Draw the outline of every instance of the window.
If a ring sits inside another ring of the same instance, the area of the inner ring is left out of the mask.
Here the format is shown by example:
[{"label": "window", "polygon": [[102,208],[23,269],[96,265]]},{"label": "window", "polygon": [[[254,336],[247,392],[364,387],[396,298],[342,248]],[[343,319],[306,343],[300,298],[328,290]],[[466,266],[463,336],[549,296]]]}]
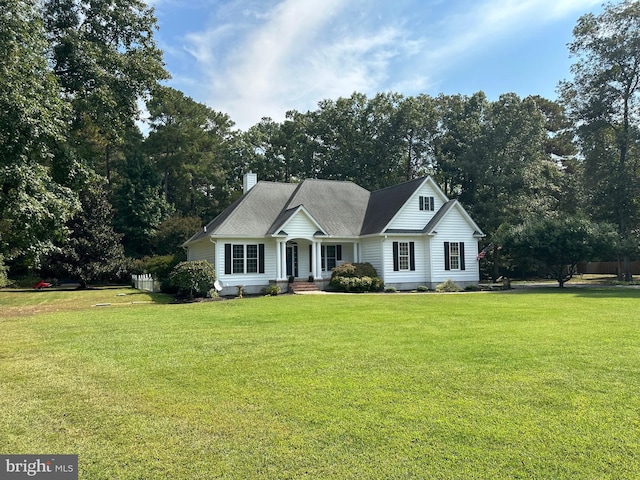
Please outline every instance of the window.
[{"label": "window", "polygon": [[433,211],[435,210],[435,206],[434,197],[432,196],[420,196],[419,199],[419,208],[420,210],[429,211]]},{"label": "window", "polygon": [[445,270],[465,270],[464,242],[444,242]]},{"label": "window", "polygon": [[453,241],[450,245],[450,270],[459,270],[460,262],[459,243]]},{"label": "window", "polygon": [[264,244],[224,244],[225,262],[225,274],[265,273],[264,250]]},{"label": "window", "polygon": [[246,273],[258,273],[258,245],[246,245]]},{"label": "window", "polygon": [[408,242],[399,242],[399,251],[398,256],[399,270],[409,270],[409,246]]},{"label": "window", "polygon": [[244,273],[244,245],[233,245],[233,268],[232,273]]},{"label": "window", "polygon": [[337,261],[342,260],[342,245],[323,245],[321,249],[322,265],[324,271],[330,271],[337,266]]},{"label": "window", "polygon": [[416,271],[415,262],[415,242],[393,242],[393,263],[394,271]]}]

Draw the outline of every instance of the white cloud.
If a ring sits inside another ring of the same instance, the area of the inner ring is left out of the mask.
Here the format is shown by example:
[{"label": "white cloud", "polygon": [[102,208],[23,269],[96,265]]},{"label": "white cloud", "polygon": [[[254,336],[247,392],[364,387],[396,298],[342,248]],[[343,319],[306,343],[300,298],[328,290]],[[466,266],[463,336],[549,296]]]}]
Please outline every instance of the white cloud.
[{"label": "white cloud", "polygon": [[313,109],[319,100],[348,95],[355,91],[371,94],[386,90],[404,91],[413,94],[431,87],[445,71],[473,55],[537,29],[547,23],[572,15],[576,18],[601,0],[499,0],[420,3],[420,8],[430,4],[433,18],[402,18],[401,13],[379,13],[387,6],[385,0],[289,0],[262,2],[234,1],[219,8],[212,29],[187,35],[185,51],[192,56],[204,76],[197,98],[214,108],[226,112],[243,130],[254,124],[264,115],[281,121],[286,111],[293,108],[300,110]]}]

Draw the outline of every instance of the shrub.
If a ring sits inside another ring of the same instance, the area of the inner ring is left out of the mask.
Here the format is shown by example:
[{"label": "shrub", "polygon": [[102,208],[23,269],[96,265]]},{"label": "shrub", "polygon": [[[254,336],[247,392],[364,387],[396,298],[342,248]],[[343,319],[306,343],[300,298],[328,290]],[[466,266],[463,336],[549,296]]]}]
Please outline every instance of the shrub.
[{"label": "shrub", "polygon": [[394,287],[387,287],[386,289],[385,287],[385,292],[388,293],[396,293],[397,291],[398,290]]},{"label": "shrub", "polygon": [[369,263],[346,263],[335,267],[332,271],[332,278],[337,277],[378,277],[377,272],[375,268]]},{"label": "shrub", "polygon": [[0,253],[0,288],[6,287],[9,283],[8,276],[8,269],[9,268],[4,265],[4,258]]},{"label": "shrub", "polygon": [[459,292],[463,290],[453,281],[454,280],[449,279],[444,282],[436,286],[436,292]]},{"label": "shrub", "polygon": [[472,284],[465,287],[465,291],[471,291],[475,292],[476,291],[480,291],[480,287],[478,285]]},{"label": "shrub", "polygon": [[214,266],[206,260],[199,261],[188,261],[182,262],[175,266],[169,277],[172,284],[178,288],[179,293],[186,294],[192,299],[195,295],[203,297],[208,295],[210,291],[213,287],[216,279]]},{"label": "shrub", "polygon": [[420,292],[428,292],[429,290],[429,288],[425,286],[421,285],[417,287],[417,291]]},{"label": "shrub", "polygon": [[279,285],[274,284],[264,288],[260,291],[264,294],[262,295],[271,296],[275,296],[279,295],[281,292]]},{"label": "shrub", "polygon": [[357,292],[378,291],[382,289],[383,285],[382,280],[376,277],[363,276],[365,277],[334,277],[331,281],[331,285],[345,292]]},{"label": "shrub", "polygon": [[333,268],[330,285],[337,289],[347,292],[356,292],[379,291],[384,287],[383,282],[377,275],[375,268],[369,263],[358,263],[354,264],[346,263]]}]

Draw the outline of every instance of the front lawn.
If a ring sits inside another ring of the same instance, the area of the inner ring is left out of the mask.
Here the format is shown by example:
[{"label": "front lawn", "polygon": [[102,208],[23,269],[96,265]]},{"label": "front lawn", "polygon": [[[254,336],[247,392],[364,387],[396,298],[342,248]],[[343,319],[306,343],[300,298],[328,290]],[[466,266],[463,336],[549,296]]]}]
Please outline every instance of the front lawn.
[{"label": "front lawn", "polygon": [[[83,292],[0,292],[0,443],[3,453],[78,453],[81,479],[340,478],[483,478],[610,479],[640,477],[640,289],[553,288],[509,293],[278,296],[181,305],[134,303],[120,292],[105,290],[101,298]],[[30,309],[35,298],[40,307]]]}]

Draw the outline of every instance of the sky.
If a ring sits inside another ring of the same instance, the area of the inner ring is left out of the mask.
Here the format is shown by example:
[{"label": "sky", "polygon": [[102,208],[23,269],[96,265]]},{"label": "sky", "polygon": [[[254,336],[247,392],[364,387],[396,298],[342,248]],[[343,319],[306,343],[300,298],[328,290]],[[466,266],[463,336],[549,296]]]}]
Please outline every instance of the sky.
[{"label": "sky", "polygon": [[404,95],[472,94],[482,89],[492,101],[504,93],[514,92],[521,96],[537,95],[556,100],[559,80],[571,79],[568,46],[578,18],[584,14],[601,12],[601,0],[145,0],[154,7],[158,21],[157,44],[164,52],[166,67],[172,78],[166,83],[197,101],[229,115],[239,129],[246,130],[266,116],[281,122],[289,110],[317,110],[318,101],[350,96],[355,91],[371,97],[380,92],[398,92]]}]

